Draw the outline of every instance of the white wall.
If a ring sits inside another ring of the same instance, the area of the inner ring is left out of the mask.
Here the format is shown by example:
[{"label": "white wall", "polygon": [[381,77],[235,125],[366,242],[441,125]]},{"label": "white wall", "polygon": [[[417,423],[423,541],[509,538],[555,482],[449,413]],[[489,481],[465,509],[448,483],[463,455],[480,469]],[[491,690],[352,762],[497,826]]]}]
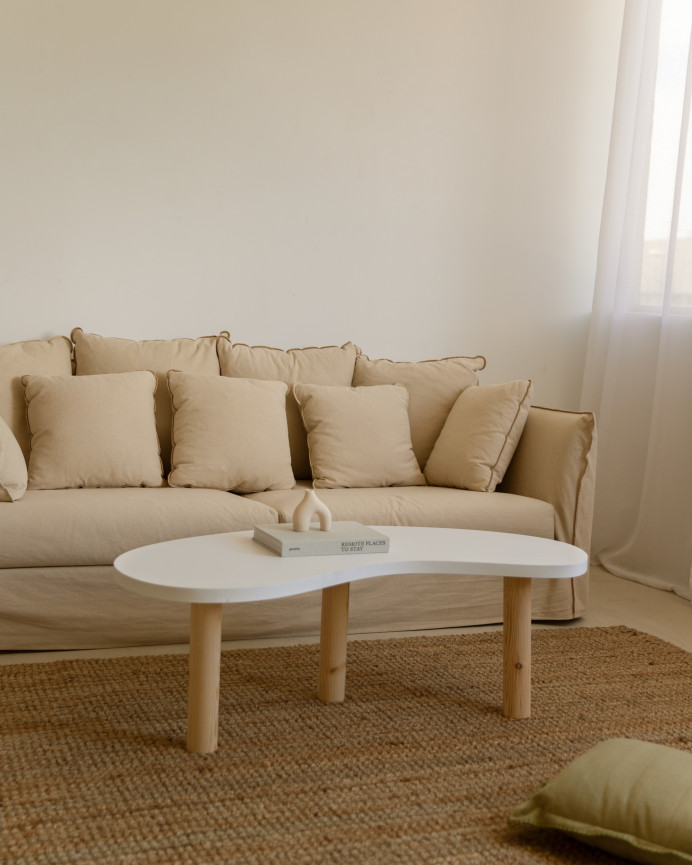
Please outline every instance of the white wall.
[{"label": "white wall", "polygon": [[489,358],[483,382],[534,377],[539,403],[577,406],[590,309],[623,0],[146,0],[0,0],[0,343],[67,333],[75,326],[103,334],[141,338],[202,335],[228,328],[236,341],[290,346],[355,341],[370,355],[405,359],[483,353]]}]

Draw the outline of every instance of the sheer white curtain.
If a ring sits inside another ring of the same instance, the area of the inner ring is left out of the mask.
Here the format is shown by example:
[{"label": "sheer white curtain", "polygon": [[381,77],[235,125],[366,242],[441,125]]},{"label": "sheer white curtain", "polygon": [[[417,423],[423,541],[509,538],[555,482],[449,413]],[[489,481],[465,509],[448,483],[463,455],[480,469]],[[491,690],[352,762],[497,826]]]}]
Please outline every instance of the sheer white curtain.
[{"label": "sheer white curtain", "polygon": [[614,574],[670,590],[689,598],[692,557],[692,135],[688,135],[692,89],[692,0],[626,0],[614,116],[593,309],[581,406],[597,411],[600,441],[592,557]]}]

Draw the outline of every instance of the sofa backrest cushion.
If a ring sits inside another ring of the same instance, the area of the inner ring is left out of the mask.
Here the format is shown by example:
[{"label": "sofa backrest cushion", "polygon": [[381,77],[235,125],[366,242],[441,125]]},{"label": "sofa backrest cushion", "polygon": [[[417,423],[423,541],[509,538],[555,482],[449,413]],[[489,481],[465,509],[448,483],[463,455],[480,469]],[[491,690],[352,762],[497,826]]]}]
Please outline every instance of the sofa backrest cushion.
[{"label": "sofa backrest cushion", "polygon": [[248,493],[268,490],[291,489],[295,484],[291,466],[285,405],[288,385],[283,382],[208,376],[169,371],[168,383],[173,405],[172,465],[168,485],[175,487],[199,487]]},{"label": "sofa backrest cushion", "polygon": [[314,488],[412,486],[426,484],[412,449],[408,412],[408,394],[405,387],[393,385],[366,387],[341,387],[299,384],[293,388],[300,407],[307,434]]},{"label": "sofa backrest cushion", "polygon": [[0,502],[15,502],[21,498],[26,490],[28,481],[27,466],[22,452],[11,430],[5,421],[0,416]]},{"label": "sofa backrest cushion", "polygon": [[478,384],[477,371],[482,370],[486,362],[482,356],[470,357],[454,357],[416,362],[397,362],[386,359],[371,359],[361,353],[356,359],[353,386],[367,386],[386,384],[399,384],[405,386],[409,394],[409,415],[413,450],[420,465],[423,469],[450,411],[460,393],[467,387]]},{"label": "sofa backrest cushion", "polygon": [[75,348],[75,371],[78,376],[111,373],[120,373],[141,370],[151,370],[158,379],[156,395],[156,426],[161,448],[161,457],[166,473],[170,464],[171,408],[167,382],[167,372],[172,369],[193,373],[219,375],[219,366],[216,351],[216,336],[201,337],[197,339],[182,338],[138,341],[115,337],[108,337],[84,332],[81,328],[75,328],[71,335]]},{"label": "sofa backrest cushion", "polygon": [[28,477],[28,489],[56,489],[86,487],[159,487],[163,482],[154,414],[154,397],[157,383],[155,375],[148,370],[126,373],[68,377],[33,375],[23,376],[31,441]]},{"label": "sofa backrest cushion", "polygon": [[30,438],[26,418],[26,407],[21,379],[24,374],[72,375],[72,345],[68,337],[58,336],[47,340],[34,340],[9,344],[0,346],[0,416],[6,421],[21,449],[27,463],[29,458]]},{"label": "sofa backrest cushion", "polygon": [[[228,338],[221,336],[218,341],[218,352],[221,374],[230,377],[283,381],[292,386],[297,382],[321,385],[351,386],[358,348],[349,342],[340,347],[336,346],[297,348],[286,350],[276,348],[232,343]],[[311,476],[306,433],[292,387],[287,391],[286,406],[293,472],[296,478],[303,479]]]},{"label": "sofa backrest cushion", "polygon": [[460,394],[450,412],[430,455],[425,468],[425,475],[429,484],[491,493],[501,481],[517,446],[529,412],[533,390],[531,381],[515,381],[504,384],[468,387]]}]

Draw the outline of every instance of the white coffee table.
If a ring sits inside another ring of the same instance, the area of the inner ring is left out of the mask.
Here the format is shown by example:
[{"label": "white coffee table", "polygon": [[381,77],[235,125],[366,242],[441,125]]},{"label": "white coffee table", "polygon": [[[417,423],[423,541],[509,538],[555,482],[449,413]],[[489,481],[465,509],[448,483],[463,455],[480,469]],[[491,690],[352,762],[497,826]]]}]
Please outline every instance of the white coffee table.
[{"label": "white coffee table", "polygon": [[565,543],[523,535],[455,529],[375,526],[390,537],[389,553],[310,557],[280,557],[254,542],[250,531],[187,538],[146,546],[125,553],[114,560],[120,585],[146,596],[191,604],[187,750],[196,753],[211,753],[217,748],[220,669],[221,615],[223,604],[276,599],[322,589],[318,698],[324,702],[342,702],[345,692],[349,583],[385,575],[416,573],[472,574],[504,577],[503,678],[503,713],[510,718],[529,718],[531,694],[531,579],[576,577],[586,572],[589,558],[583,550]]}]

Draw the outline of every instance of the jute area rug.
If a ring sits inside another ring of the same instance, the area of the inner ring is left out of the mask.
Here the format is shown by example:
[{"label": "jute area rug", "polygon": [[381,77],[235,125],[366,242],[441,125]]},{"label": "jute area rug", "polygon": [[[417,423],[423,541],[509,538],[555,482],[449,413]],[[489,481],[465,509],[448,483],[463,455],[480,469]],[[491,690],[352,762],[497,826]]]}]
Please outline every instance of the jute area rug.
[{"label": "jute area rug", "polygon": [[554,833],[507,827],[507,812],[584,750],[604,739],[624,735],[692,750],[691,655],[656,638],[624,627],[534,630],[533,636],[533,717],[512,722],[501,715],[501,634],[495,633],[350,642],[346,703],[323,706],[315,697],[318,651],[315,645],[224,652],[222,664],[220,746],[216,755],[189,755],[185,750],[187,659],[185,655],[70,661],[0,667],[0,862],[21,865],[96,863],[183,863],[231,865],[390,863],[611,863],[620,861]]}]

